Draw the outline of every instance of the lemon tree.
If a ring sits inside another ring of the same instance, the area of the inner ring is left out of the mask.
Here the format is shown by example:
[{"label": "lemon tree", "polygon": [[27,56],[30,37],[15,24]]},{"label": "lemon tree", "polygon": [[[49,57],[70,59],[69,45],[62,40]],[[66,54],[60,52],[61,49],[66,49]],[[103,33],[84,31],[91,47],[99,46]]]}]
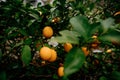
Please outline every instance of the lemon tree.
[{"label": "lemon tree", "polygon": [[1,39],[0,46],[0,80],[24,80],[22,79],[31,80],[33,79],[38,80],[75,80],[79,79],[84,80],[120,80],[120,63],[119,65],[120,59],[120,19],[120,9],[119,11],[120,1],[118,0],[114,1],[114,0],[74,0],[40,0],[41,2],[34,0],[1,0],[0,3],[0,41]]}]

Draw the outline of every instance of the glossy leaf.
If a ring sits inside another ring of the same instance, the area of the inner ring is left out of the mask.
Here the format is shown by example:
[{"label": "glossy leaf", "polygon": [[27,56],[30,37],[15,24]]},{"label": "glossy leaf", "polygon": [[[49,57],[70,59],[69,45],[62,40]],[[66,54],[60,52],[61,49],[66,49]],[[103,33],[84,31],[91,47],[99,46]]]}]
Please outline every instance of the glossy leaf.
[{"label": "glossy leaf", "polygon": [[29,64],[31,60],[31,48],[27,45],[25,45],[22,49],[22,53],[21,58],[23,62],[25,65],[29,65]]},{"label": "glossy leaf", "polygon": [[109,28],[112,28],[112,26],[114,23],[114,19],[110,18],[105,19],[107,20],[102,20],[101,23],[103,29],[103,33],[107,32]]},{"label": "glossy leaf", "polygon": [[120,42],[120,32],[117,31],[117,30],[111,29],[113,30],[109,30],[106,34],[100,36],[99,38],[104,41],[109,41],[110,42],[115,41],[116,42]]},{"label": "glossy leaf", "polygon": [[79,70],[82,66],[85,60],[85,56],[81,49],[79,48],[73,48],[68,54],[65,59],[64,65],[65,69],[64,71],[65,75],[65,77],[70,75],[70,74],[74,73]]},{"label": "glossy leaf", "polygon": [[88,23],[88,19],[84,16],[79,16],[81,15],[77,16],[76,16],[70,19],[70,23],[71,23],[73,27],[74,28],[72,29],[76,31],[84,37],[87,38],[88,30],[89,32],[90,24]]},{"label": "glossy leaf", "polygon": [[51,41],[62,43],[66,43],[67,42],[75,44],[79,44],[79,41],[78,36],[81,36],[76,32],[74,31],[65,30],[58,32],[62,35],[51,39]]}]

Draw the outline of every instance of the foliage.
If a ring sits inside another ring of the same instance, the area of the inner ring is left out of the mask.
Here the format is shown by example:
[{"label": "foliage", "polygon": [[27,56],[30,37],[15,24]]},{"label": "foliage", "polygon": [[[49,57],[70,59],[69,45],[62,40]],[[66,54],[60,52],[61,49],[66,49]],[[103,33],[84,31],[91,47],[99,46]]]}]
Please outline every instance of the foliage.
[{"label": "foliage", "polygon": [[[96,0],[90,1],[92,0],[56,0],[50,5],[48,0],[44,6],[38,3],[37,8],[29,3],[26,3],[22,0],[7,0],[5,1],[0,1],[0,29],[1,29],[0,34],[0,41],[1,39],[0,46],[0,80],[10,80],[23,79],[30,80],[34,79],[43,80],[51,79],[58,80],[79,80],[77,79],[86,80],[108,80],[110,79],[115,80],[119,80],[120,70],[120,42],[120,26],[119,22],[120,18],[119,19],[120,14],[113,16],[114,14],[108,8],[109,3],[114,2],[113,0],[108,0],[104,1]],[[54,62],[43,61],[40,57],[39,54],[40,47],[46,46],[56,50],[57,52],[57,60]],[[51,26],[53,30],[53,35],[50,39],[43,37],[42,31],[45,26]],[[64,50],[63,44],[67,42],[72,43],[73,47],[67,54]],[[57,74],[57,68],[62,65],[65,68],[63,77],[59,77]],[[84,55],[84,51],[82,51],[81,47],[86,47],[89,52],[87,56]],[[114,12],[118,11],[119,7],[119,4],[115,3],[116,5],[113,7],[115,8]],[[107,52],[108,48],[112,52]],[[103,6],[106,4],[108,6]],[[104,9],[108,9],[108,11],[106,10]]]},{"label": "foliage", "polygon": [[71,74],[79,70],[82,66],[85,60],[85,56],[82,52],[81,49],[77,48],[73,48],[69,53],[66,58],[65,60],[65,64],[64,62],[65,66],[64,64],[65,70],[64,69],[65,74],[65,78],[66,77]]},{"label": "foliage", "polygon": [[31,60],[31,50],[29,46],[27,45],[25,45],[22,50],[21,58],[23,62],[25,65],[29,65],[29,64]]}]

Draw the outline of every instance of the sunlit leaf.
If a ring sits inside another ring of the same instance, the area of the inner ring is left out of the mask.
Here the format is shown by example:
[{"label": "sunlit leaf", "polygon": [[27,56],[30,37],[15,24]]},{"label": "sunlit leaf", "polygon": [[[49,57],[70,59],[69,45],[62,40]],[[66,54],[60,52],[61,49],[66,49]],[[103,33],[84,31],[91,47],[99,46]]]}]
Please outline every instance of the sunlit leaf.
[{"label": "sunlit leaf", "polygon": [[73,27],[74,28],[72,29],[76,31],[84,37],[87,38],[88,30],[89,32],[90,24],[88,23],[88,19],[84,16],[79,16],[81,15],[77,16],[76,16],[70,19],[70,23],[71,23]]},{"label": "sunlit leaf", "polygon": [[65,77],[70,75],[70,74],[74,73],[79,70],[82,66],[85,60],[85,56],[83,52],[82,52],[80,48],[73,48],[68,54],[65,59],[64,65],[65,69],[64,71],[65,75]]},{"label": "sunlit leaf", "polygon": [[25,45],[22,49],[22,53],[21,58],[23,62],[25,65],[29,65],[29,64],[31,60],[31,48],[27,45]]},{"label": "sunlit leaf", "polygon": [[114,27],[112,26],[114,23],[114,19],[110,18],[105,19],[107,20],[102,20],[101,22],[103,30],[103,33],[107,32],[109,28],[110,28]]},{"label": "sunlit leaf", "polygon": [[[80,34],[74,31],[64,30],[59,32],[61,35],[69,36],[71,35],[72,37],[74,35],[76,37],[80,36]],[[66,34],[65,35],[65,33],[66,33]]]},{"label": "sunlit leaf", "polygon": [[63,30],[63,31],[58,32],[62,35],[51,39],[51,41],[62,43],[66,43],[67,42],[75,44],[78,44],[79,42],[78,36],[81,36],[76,32],[67,30]]}]

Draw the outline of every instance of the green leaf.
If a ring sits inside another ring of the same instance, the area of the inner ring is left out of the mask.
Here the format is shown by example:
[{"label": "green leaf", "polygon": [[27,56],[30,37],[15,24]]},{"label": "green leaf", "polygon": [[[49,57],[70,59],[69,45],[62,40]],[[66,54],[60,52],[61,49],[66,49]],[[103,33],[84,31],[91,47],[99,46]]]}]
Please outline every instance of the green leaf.
[{"label": "green leaf", "polygon": [[76,32],[74,31],[65,30],[58,32],[62,35],[51,39],[51,41],[53,41],[61,43],[66,43],[67,42],[75,44],[79,44],[79,38],[77,37],[81,36]]},{"label": "green leaf", "polygon": [[0,80],[7,80],[6,76],[6,72],[5,71],[1,71],[3,72],[0,72]]},{"label": "green leaf", "polygon": [[5,31],[8,35],[12,33],[12,31],[17,30],[17,28],[15,27],[11,27],[5,30]]},{"label": "green leaf", "polygon": [[116,71],[113,71],[111,75],[112,80],[120,80],[120,72]]},{"label": "green leaf", "polygon": [[4,38],[4,36],[0,35],[0,39]]},{"label": "green leaf", "polygon": [[103,29],[103,33],[107,32],[108,30],[109,29],[113,27],[112,25],[114,24],[114,19],[110,18],[105,19],[107,20],[102,20],[101,23]]},{"label": "green leaf", "polygon": [[19,31],[22,35],[27,36],[28,35],[27,32],[23,29],[19,29]]},{"label": "green leaf", "polygon": [[72,24],[73,28],[73,30],[77,31],[77,32],[83,36],[85,38],[87,38],[87,34],[89,34],[88,31],[89,33],[90,23],[89,25],[88,20],[85,16],[81,16],[79,15],[77,16],[76,16],[70,19],[70,23]]},{"label": "green leaf", "polygon": [[103,76],[98,79],[100,80],[107,80],[107,78]]},{"label": "green leaf", "polygon": [[79,48],[72,48],[70,52],[68,53],[66,58],[65,59],[64,65],[65,69],[64,71],[65,75],[65,77],[66,77],[75,72],[79,70],[82,66],[85,60],[85,56],[81,49]]},{"label": "green leaf", "polygon": [[40,18],[40,16],[38,12],[34,10],[31,10],[29,14],[29,16],[33,17],[34,19],[39,20]]},{"label": "green leaf", "polygon": [[32,25],[36,20],[34,19],[32,20],[30,20],[28,24],[28,27]]},{"label": "green leaf", "polygon": [[0,61],[2,57],[2,52],[0,48]]},{"label": "green leaf", "polygon": [[23,44],[23,40],[19,41],[21,42],[15,44],[12,49],[19,46]]},{"label": "green leaf", "polygon": [[53,74],[53,79],[59,79],[58,76],[59,75]]},{"label": "green leaf", "polygon": [[99,22],[97,23],[95,23],[91,24],[91,26],[88,32],[88,34],[90,37],[94,34],[99,30],[99,32],[101,27]]},{"label": "green leaf", "polygon": [[10,34],[9,33],[8,38],[12,38],[18,36],[19,33],[17,32],[15,32]]},{"label": "green leaf", "polygon": [[27,45],[25,45],[22,49],[22,53],[21,58],[23,62],[26,66],[29,65],[29,64],[31,60],[31,48]]},{"label": "green leaf", "polygon": [[100,36],[99,39],[104,40],[102,41],[107,41],[112,42],[110,41],[120,42],[120,32],[116,30],[112,29],[107,32],[107,33]]},{"label": "green leaf", "polygon": [[32,43],[32,39],[31,38],[27,38],[24,42],[24,44],[29,45]]}]

